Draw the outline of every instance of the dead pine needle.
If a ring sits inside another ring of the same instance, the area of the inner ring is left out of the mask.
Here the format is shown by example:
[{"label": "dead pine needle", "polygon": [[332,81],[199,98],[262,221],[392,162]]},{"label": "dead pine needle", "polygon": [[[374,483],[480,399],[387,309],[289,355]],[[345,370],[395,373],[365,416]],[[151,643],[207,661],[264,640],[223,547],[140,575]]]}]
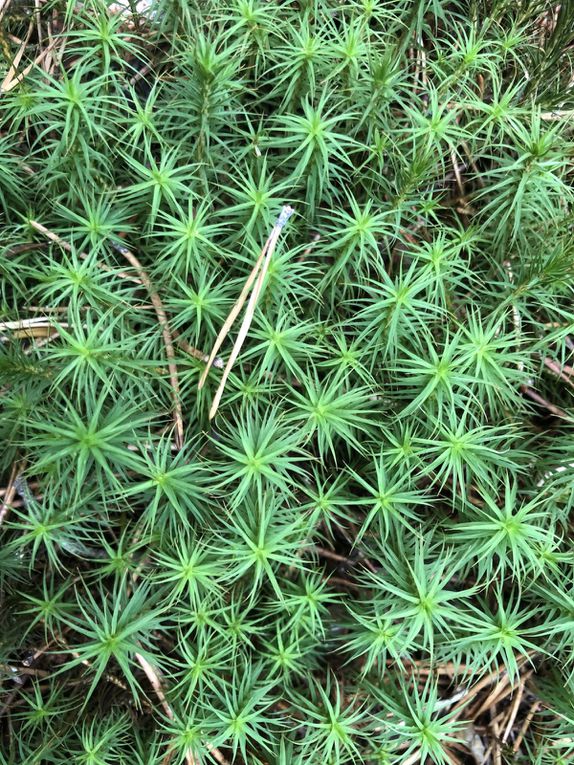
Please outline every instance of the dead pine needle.
[{"label": "dead pine needle", "polygon": [[281,211],[266,242],[263,247],[255,265],[248,277],[240,295],[230,312],[217,337],[205,368],[198,383],[198,390],[203,389],[210,367],[214,363],[218,351],[245,303],[250,290],[253,287],[242,323],[213,400],[209,413],[209,420],[213,419],[218,409],[228,377],[241,349],[249,330],[272,256],[282,230],[294,211],[291,206],[284,206]]}]

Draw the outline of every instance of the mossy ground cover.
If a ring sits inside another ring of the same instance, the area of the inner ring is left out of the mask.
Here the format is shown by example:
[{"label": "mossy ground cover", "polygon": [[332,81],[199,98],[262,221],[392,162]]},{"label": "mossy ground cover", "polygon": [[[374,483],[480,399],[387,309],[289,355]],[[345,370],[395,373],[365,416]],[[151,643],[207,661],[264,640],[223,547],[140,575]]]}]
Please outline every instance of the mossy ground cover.
[{"label": "mossy ground cover", "polygon": [[573,143],[574,4],[533,0],[216,0],[113,4],[95,0],[0,1],[0,135],[0,313],[1,763],[113,765],[278,765],[567,763],[574,757],[574,567],[572,523],[574,476]]}]

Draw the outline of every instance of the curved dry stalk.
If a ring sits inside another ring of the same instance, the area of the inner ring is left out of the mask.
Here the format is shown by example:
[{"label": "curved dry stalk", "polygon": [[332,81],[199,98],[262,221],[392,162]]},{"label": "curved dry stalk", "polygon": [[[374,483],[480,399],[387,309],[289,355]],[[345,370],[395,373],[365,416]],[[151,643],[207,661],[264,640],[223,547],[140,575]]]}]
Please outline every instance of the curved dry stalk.
[{"label": "curved dry stalk", "polygon": [[172,336],[163,304],[151,281],[136,256],[127,248],[118,242],[113,242],[114,247],[136,270],[141,281],[148,291],[161,329],[168,362],[168,366],[172,391],[173,412],[176,434],[176,444],[181,450],[184,442],[184,428],[180,394],[180,388]]},{"label": "curved dry stalk", "polygon": [[23,467],[17,463],[13,465],[9,480],[8,485],[4,493],[4,497],[0,507],[0,525],[2,524],[10,509],[13,505],[14,498],[16,493],[16,477],[22,472]]},{"label": "curved dry stalk", "polygon": [[[182,350],[200,361],[205,362],[208,360],[208,356],[201,350],[193,347],[180,335],[179,331],[172,329],[171,334],[175,342]],[[41,224],[32,220],[28,222],[32,227],[47,238],[56,243],[68,252],[73,252],[73,249],[69,243]],[[123,271],[119,271],[99,261],[95,261],[95,266],[100,269],[113,274],[113,275],[141,286],[146,286],[141,278],[132,275]],[[64,311],[68,309],[29,306],[28,310],[37,310]],[[216,367],[224,367],[221,359],[215,358],[211,364]],[[83,259],[88,259],[88,253],[81,252],[77,255]],[[139,310],[148,309],[148,306],[132,306]],[[153,302],[149,309],[155,310]]]},{"label": "curved dry stalk", "polygon": [[[143,285],[148,291],[160,325],[165,346],[172,390],[173,410],[176,433],[176,442],[179,448],[183,448],[184,432],[183,418],[180,397],[180,388],[172,336],[163,304],[150,279],[137,258],[129,249],[117,242],[112,242],[114,247],[132,266],[138,273],[137,283]],[[69,252],[73,251],[70,244],[38,222],[30,219],[29,224],[36,230]],[[80,253],[80,257],[84,259],[88,257],[86,253]]]}]

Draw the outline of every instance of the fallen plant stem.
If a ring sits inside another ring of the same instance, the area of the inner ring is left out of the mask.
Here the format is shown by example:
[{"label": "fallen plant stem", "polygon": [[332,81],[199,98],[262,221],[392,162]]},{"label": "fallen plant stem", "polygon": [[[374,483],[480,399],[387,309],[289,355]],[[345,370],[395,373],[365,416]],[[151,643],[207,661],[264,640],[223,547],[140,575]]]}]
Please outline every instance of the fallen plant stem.
[{"label": "fallen plant stem", "polygon": [[129,249],[119,242],[114,242],[113,246],[133,267],[137,272],[142,283],[147,289],[156,313],[163,337],[168,363],[172,393],[175,427],[175,435],[176,443],[179,449],[183,448],[184,440],[184,426],[182,413],[179,381],[172,336],[164,307],[160,297],[138,259]]},{"label": "fallen plant stem", "polygon": [[246,300],[250,289],[255,282],[246,310],[245,315],[213,400],[209,414],[209,420],[213,419],[216,413],[229,375],[249,330],[257,303],[270,262],[281,232],[293,212],[292,207],[284,206],[247,280],[237,301],[231,310],[213,346],[206,368],[200,378],[198,385],[198,391],[204,386],[210,367],[213,363],[217,353]]}]

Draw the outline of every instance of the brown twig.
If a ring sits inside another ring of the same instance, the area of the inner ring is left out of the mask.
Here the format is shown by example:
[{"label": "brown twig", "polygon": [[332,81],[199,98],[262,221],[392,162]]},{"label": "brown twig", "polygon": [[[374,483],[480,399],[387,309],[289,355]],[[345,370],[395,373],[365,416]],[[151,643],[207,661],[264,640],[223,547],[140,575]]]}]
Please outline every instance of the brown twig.
[{"label": "brown twig", "polygon": [[505,671],[504,667],[500,666],[495,670],[490,673],[475,685],[469,689],[468,693],[452,708],[451,713],[453,713],[451,719],[456,719],[461,713],[471,699],[477,696],[479,692],[493,683],[496,679],[501,677]]},{"label": "brown twig", "polygon": [[327,582],[328,584],[333,583],[356,592],[360,592],[361,588],[356,584],[348,580],[339,577],[333,576],[323,578],[323,581]]},{"label": "brown twig", "polygon": [[420,761],[421,754],[421,751],[419,750],[405,760],[402,764],[403,765],[416,765],[414,764]]},{"label": "brown twig", "polygon": [[521,681],[518,685],[517,692],[513,700],[504,733],[502,737],[502,743],[506,743],[507,740],[512,730],[518,711],[524,692],[526,682],[532,674],[534,670],[530,670],[521,680]]},{"label": "brown twig", "polygon": [[315,546],[311,549],[316,552],[322,557],[341,563],[350,564],[354,563],[348,557],[341,555],[319,546]]},{"label": "brown twig", "polygon": [[558,377],[564,381],[571,386],[574,387],[574,379],[570,376],[570,372],[572,369],[572,367],[564,366],[561,367],[557,362],[550,358],[546,357],[543,360],[546,367]]},{"label": "brown twig", "polygon": [[[168,702],[163,689],[161,679],[158,670],[150,664],[144,656],[139,653],[135,653],[135,657],[149,681],[166,715],[170,720],[174,720],[174,713]],[[231,765],[219,750],[207,741],[203,741],[207,749],[220,765]],[[189,748],[185,754],[187,765],[200,765]],[[165,765],[170,762],[174,752],[169,752],[164,761]]]},{"label": "brown twig", "polygon": [[20,463],[15,463],[12,468],[9,480],[0,509],[0,524],[1,526],[13,504],[14,499],[16,492],[15,478],[22,472],[23,467]]},{"label": "brown twig", "polygon": [[[65,240],[43,225],[38,222],[30,219],[28,222],[30,226],[51,241],[57,244],[69,253],[74,253],[74,248]],[[119,271],[95,260],[95,265],[99,268],[109,272],[119,277],[133,282],[139,285],[143,284],[142,280],[123,271]],[[79,251],[78,256],[82,259],[89,259],[89,254]]]},{"label": "brown twig", "polygon": [[[163,303],[139,261],[133,253],[121,244],[114,243],[115,248],[132,266],[138,272],[138,279],[125,275],[133,281],[144,286],[148,291],[161,328],[168,361],[174,411],[174,418],[176,433],[176,440],[178,447],[182,449],[184,438],[184,428],[180,397],[180,389],[172,337]],[[32,220],[28,223],[36,230],[69,252],[74,251],[70,244],[38,222]],[[89,258],[86,253],[78,253],[83,259]],[[104,264],[100,264],[104,269],[114,271]]]},{"label": "brown twig", "polygon": [[450,154],[451,161],[456,182],[459,192],[460,196],[463,197],[464,195],[464,189],[462,177],[458,163],[458,159],[456,155],[454,148]]},{"label": "brown twig", "polygon": [[[164,692],[160,675],[158,670],[150,664],[147,660],[141,653],[138,652],[134,655],[148,679],[156,695],[165,714],[170,720],[174,720],[174,713],[168,702]],[[204,744],[208,750],[220,765],[231,765],[219,750],[207,741]],[[192,752],[189,748],[185,754],[186,761],[187,765],[199,765]],[[162,765],[169,765],[174,754],[174,750],[170,750],[162,761]],[[141,572],[141,565],[134,573],[131,578],[132,583],[135,584]]]},{"label": "brown twig", "polygon": [[[171,334],[175,342],[185,352],[204,363],[208,361],[209,356],[199,349],[193,347],[180,335],[179,331],[172,329]],[[68,242],[41,224],[36,221],[29,221],[29,224],[36,230],[47,238],[60,246],[68,252],[72,253],[74,250]],[[111,267],[106,264],[96,260],[94,263],[96,267],[125,280],[141,286],[148,287],[142,279],[126,272],[117,270]],[[153,302],[151,306],[144,305],[132,306],[132,308],[139,310],[157,310]],[[218,357],[213,360],[212,366],[222,368],[223,364],[222,360]],[[89,255],[81,251],[78,256],[83,259],[88,259]],[[34,306],[27,309],[36,311],[43,310],[43,308]],[[68,310],[65,308],[45,309],[46,310],[63,311]]]},{"label": "brown twig", "polygon": [[534,401],[545,408],[557,417],[571,421],[572,419],[563,409],[550,402],[532,388],[525,384],[521,386],[522,392]]},{"label": "brown twig", "polygon": [[518,735],[514,744],[513,748],[513,752],[517,753],[521,745],[523,739],[531,723],[534,716],[538,710],[541,704],[540,700],[536,700],[531,706]]},{"label": "brown twig", "polygon": [[15,77],[17,70],[34,28],[34,24],[31,20],[26,35],[13,59],[10,67],[0,87],[0,92],[7,92],[11,89],[10,84]]},{"label": "brown twig", "polygon": [[311,242],[306,248],[298,259],[298,262],[303,262],[308,255],[312,252],[314,248],[321,238],[321,235],[316,231],[311,238]]},{"label": "brown twig", "polygon": [[[44,653],[45,653],[55,640],[56,639],[51,639],[42,647],[36,650],[32,656],[22,662],[25,668],[30,669],[35,661]],[[2,718],[9,710],[11,703],[18,694],[18,690],[14,690],[7,698],[0,711],[0,718]]]},{"label": "brown twig", "polygon": [[176,436],[176,442],[179,448],[183,448],[184,438],[184,428],[180,394],[180,388],[172,336],[163,304],[151,281],[136,256],[122,244],[114,242],[114,247],[132,266],[136,270],[141,281],[148,291],[162,332],[168,363],[172,392],[173,408]]},{"label": "brown twig", "polygon": [[7,10],[11,2],[11,0],[0,0],[0,21],[1,21]]},{"label": "brown twig", "polygon": [[158,671],[152,666],[140,652],[134,654],[134,658],[136,659],[149,681],[166,715],[169,719],[173,719],[174,715],[172,710],[168,703],[162,688],[162,686]]},{"label": "brown twig", "polygon": [[509,677],[505,671],[494,688],[484,701],[469,713],[469,717],[472,719],[476,719],[488,709],[493,706],[494,706],[505,697],[511,693],[516,686],[511,685]]},{"label": "brown twig", "polygon": [[493,752],[493,765],[502,765],[501,749],[499,739],[499,731],[496,713],[496,707],[494,706],[491,710],[491,727],[493,734],[492,742]]}]

